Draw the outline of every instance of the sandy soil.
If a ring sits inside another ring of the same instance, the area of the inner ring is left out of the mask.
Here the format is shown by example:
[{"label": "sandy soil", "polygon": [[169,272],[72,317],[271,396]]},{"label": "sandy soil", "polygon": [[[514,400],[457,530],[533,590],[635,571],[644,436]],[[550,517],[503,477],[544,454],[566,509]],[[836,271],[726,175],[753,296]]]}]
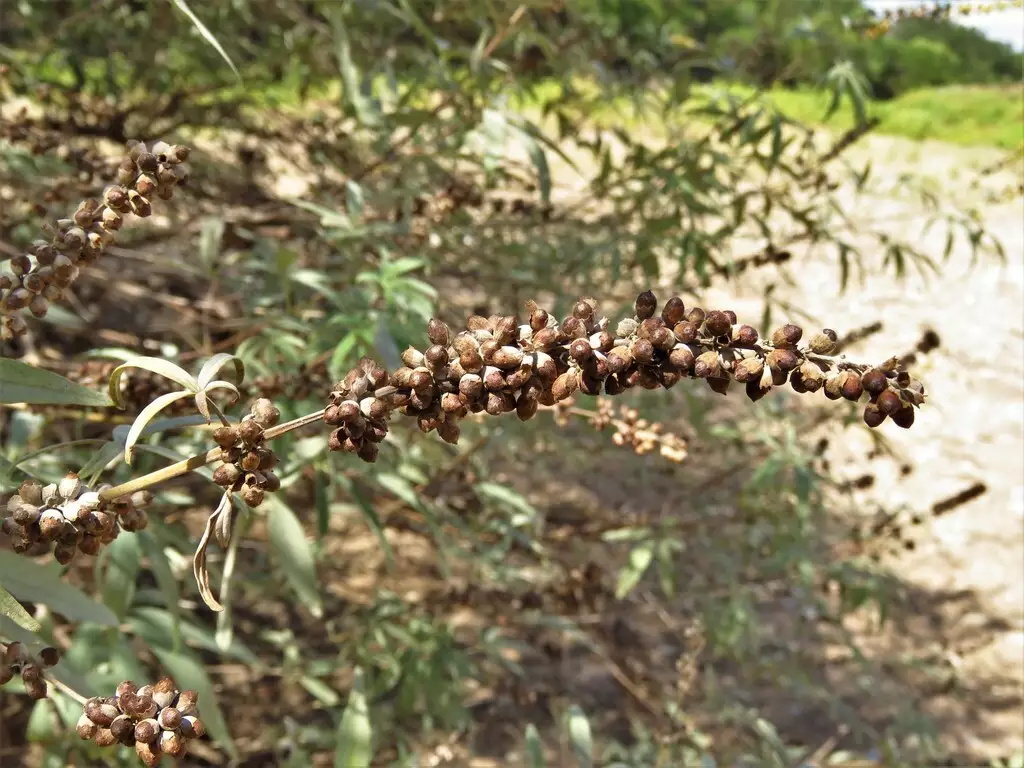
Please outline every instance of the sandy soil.
[{"label": "sandy soil", "polygon": [[[920,708],[944,724],[944,742],[958,752],[990,758],[1024,752],[1024,366],[1024,200],[1019,196],[1008,202],[986,203],[985,193],[1019,183],[1020,167],[989,176],[981,188],[973,189],[965,182],[973,170],[999,160],[998,152],[873,137],[850,153],[851,160],[871,159],[891,179],[905,170],[928,177],[933,189],[982,209],[984,226],[1005,244],[1005,266],[989,258],[972,268],[969,248],[962,242],[954,249],[947,267],[926,281],[913,274],[902,282],[877,273],[839,296],[836,264],[827,258],[799,261],[790,269],[796,285],[779,284],[780,294],[838,331],[880,318],[886,329],[856,347],[857,358],[869,360],[911,347],[925,329],[937,331],[943,344],[917,368],[931,396],[909,432],[886,426],[883,432],[914,472],[901,478],[898,463],[885,460],[864,462],[871,445],[850,430],[830,457],[833,468],[852,477],[871,470],[877,481],[861,495],[893,509],[903,505],[918,512],[980,480],[988,493],[929,523],[915,551],[905,553],[892,565],[920,602],[918,614],[885,639],[919,653],[930,647],[947,661],[956,681],[951,690],[923,698]],[[936,260],[941,259],[946,239],[941,226],[923,234],[925,219],[919,207],[891,196],[875,196],[850,203],[859,218],[873,219],[895,235],[913,239]],[[757,308],[753,292],[747,306]]]}]

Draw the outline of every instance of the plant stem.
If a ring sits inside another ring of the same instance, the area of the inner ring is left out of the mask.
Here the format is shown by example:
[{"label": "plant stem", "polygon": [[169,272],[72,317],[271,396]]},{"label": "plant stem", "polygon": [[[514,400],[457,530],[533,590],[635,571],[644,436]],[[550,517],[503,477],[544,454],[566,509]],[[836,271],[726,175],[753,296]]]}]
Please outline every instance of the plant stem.
[{"label": "plant stem", "polygon": [[[204,453],[198,454],[150,473],[143,475],[111,488],[99,492],[101,500],[108,501],[146,489],[204,466],[220,459],[223,452],[219,447]],[[263,439],[272,440],[287,433],[316,422],[323,419],[323,411],[319,410],[266,430]]]},{"label": "plant stem", "polygon": [[87,699],[70,687],[61,681],[51,677],[47,677],[46,680],[47,684],[59,690],[84,707],[86,703]]}]

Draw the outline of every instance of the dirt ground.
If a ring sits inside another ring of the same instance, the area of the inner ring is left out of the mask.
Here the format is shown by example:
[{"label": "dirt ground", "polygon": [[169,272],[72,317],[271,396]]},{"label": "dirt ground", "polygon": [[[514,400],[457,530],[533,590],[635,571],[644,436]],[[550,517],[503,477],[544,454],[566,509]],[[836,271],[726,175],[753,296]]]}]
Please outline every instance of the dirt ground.
[{"label": "dirt ground", "polygon": [[[910,431],[886,428],[884,434],[914,471],[902,477],[898,463],[886,460],[864,464],[869,442],[850,430],[829,457],[835,470],[853,477],[869,469],[877,479],[872,487],[862,492],[863,499],[919,512],[980,480],[988,492],[930,523],[914,551],[902,554],[893,566],[919,602],[918,616],[876,641],[897,644],[919,653],[930,648],[947,662],[956,682],[951,689],[920,701],[921,710],[944,723],[943,740],[952,750],[989,759],[1024,752],[1024,383],[1024,198],[992,204],[984,193],[1020,183],[1021,164],[988,177],[982,187],[973,190],[966,181],[974,170],[998,161],[1001,153],[873,136],[849,154],[853,161],[869,159],[893,181],[905,170],[931,178],[931,188],[982,209],[984,226],[1005,244],[1006,265],[988,259],[972,267],[969,248],[960,242],[943,270],[926,281],[913,273],[903,282],[877,273],[839,296],[837,264],[826,258],[801,259],[790,268],[796,285],[778,284],[780,295],[841,331],[878,318],[885,329],[857,346],[849,356],[868,360],[910,347],[926,328],[938,332],[942,348],[929,354],[917,370],[928,386],[929,400]],[[860,218],[876,220],[895,235],[913,239],[938,261],[946,245],[941,226],[923,234],[926,219],[918,205],[888,194],[849,202]],[[745,309],[757,310],[758,294],[752,289]],[[860,242],[870,253],[871,241]]]}]

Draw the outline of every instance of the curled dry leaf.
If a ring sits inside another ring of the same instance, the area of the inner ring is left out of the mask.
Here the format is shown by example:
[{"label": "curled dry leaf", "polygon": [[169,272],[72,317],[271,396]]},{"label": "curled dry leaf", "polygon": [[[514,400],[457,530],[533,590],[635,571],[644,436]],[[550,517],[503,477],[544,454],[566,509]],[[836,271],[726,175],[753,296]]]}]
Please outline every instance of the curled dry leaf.
[{"label": "curled dry leaf", "polygon": [[210,580],[207,565],[207,551],[212,537],[221,522],[220,518],[226,514],[230,517],[232,516],[232,508],[230,494],[225,493],[222,497],[215,512],[208,518],[204,532],[199,542],[193,560],[193,570],[201,596],[206,604],[211,610],[219,612],[223,610],[223,606],[214,596],[210,587]]}]

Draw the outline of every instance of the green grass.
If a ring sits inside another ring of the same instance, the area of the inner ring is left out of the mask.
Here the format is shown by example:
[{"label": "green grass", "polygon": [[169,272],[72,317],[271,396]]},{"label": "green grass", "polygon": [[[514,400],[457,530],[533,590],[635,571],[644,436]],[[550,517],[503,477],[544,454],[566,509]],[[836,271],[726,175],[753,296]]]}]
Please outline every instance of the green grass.
[{"label": "green grass", "polygon": [[[878,133],[920,140],[936,140],[954,144],[974,146],[992,146],[1009,150],[1019,148],[1024,140],[1024,86],[949,86],[914,90],[887,102],[870,102],[868,113],[881,119]],[[800,90],[772,90],[766,97],[783,113],[802,122],[824,124],[837,130],[845,130],[854,124],[852,108],[845,100],[839,111],[827,121],[823,120],[830,97],[822,91]]]},{"label": "green grass", "polygon": [[[881,120],[877,133],[919,140],[933,140],[968,146],[985,146],[1014,151],[1024,143],[1024,85],[972,86],[958,85],[919,89],[904,94],[890,101],[870,101],[866,113]],[[753,89],[738,85],[697,86],[681,112],[673,111],[667,119],[656,108],[643,110],[626,98],[603,99],[597,85],[584,81],[574,81],[574,88],[592,100],[588,118],[603,127],[630,127],[642,124],[657,131],[665,127],[664,123],[679,123],[694,119],[684,113],[724,86],[739,97],[753,95]],[[765,94],[766,101],[786,116],[809,125],[819,125],[840,132],[854,126],[854,116],[851,104],[845,94],[838,110],[826,120],[825,116],[830,102],[830,94],[823,90],[805,89],[790,90],[774,89]],[[536,85],[529,99],[512,99],[513,106],[529,114],[535,112],[543,102],[557,98],[562,85],[553,82]],[[649,90],[639,94],[649,108],[662,100],[660,94]]]}]

